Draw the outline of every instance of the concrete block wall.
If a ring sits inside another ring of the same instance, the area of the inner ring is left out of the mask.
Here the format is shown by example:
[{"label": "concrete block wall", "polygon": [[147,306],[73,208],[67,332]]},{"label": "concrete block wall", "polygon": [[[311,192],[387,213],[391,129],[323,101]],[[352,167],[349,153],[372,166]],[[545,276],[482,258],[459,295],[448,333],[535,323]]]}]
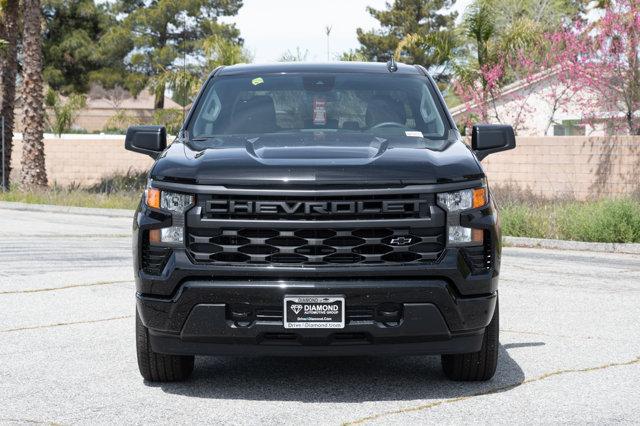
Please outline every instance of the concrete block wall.
[{"label": "concrete block wall", "polygon": [[[609,196],[613,197],[626,196],[636,193],[640,194],[640,136],[620,136],[616,137],[518,137],[516,150],[491,155],[482,162],[492,185],[511,185],[550,198],[566,195],[580,199]],[[64,135],[60,138],[48,134],[45,139],[46,166],[50,182],[65,186],[73,184],[86,185],[95,184],[103,177],[132,170],[147,171],[153,163],[152,158],[124,150],[124,136],[88,135]],[[20,168],[21,140],[19,136],[14,144],[13,156],[14,178],[16,178]]]},{"label": "concrete block wall", "polygon": [[[90,132],[100,132],[110,125],[109,120],[117,113],[113,108],[103,109],[94,108],[92,109],[86,109],[79,112],[73,123],[73,128],[78,128]],[[136,122],[142,124],[146,123],[151,124],[153,120],[154,109],[122,109],[121,111]],[[15,132],[23,132],[23,116],[21,111],[17,111],[15,121]],[[126,126],[126,123],[120,123],[121,126]]]},{"label": "concrete block wall", "polygon": [[552,198],[568,195],[580,199],[627,196],[636,193],[640,194],[640,136],[577,137],[517,137],[517,149],[491,155],[483,161],[483,165],[492,185],[512,185],[545,197]]},{"label": "concrete block wall", "polygon": [[[52,135],[45,135],[45,162],[50,185],[56,184],[62,186],[77,185],[88,186],[99,182],[101,178],[118,173],[125,173],[130,170],[135,171],[148,171],[154,161],[150,157],[124,150],[124,136],[102,135],[64,135],[60,138]],[[22,141],[20,135],[14,142],[12,154],[12,182],[18,182],[22,149]]]}]

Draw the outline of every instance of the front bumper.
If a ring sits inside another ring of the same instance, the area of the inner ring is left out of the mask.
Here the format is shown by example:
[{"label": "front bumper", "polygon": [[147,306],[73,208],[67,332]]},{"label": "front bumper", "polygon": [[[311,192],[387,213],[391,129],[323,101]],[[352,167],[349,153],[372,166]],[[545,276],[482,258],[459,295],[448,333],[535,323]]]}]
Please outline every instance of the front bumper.
[{"label": "front bumper", "polygon": [[[142,322],[149,329],[152,349],[158,353],[216,355],[315,355],[364,355],[465,353],[479,351],[485,329],[492,317],[497,298],[497,292],[471,297],[460,297],[446,281],[437,279],[272,280],[216,279],[212,280],[188,280],[174,297],[167,299],[137,294],[137,306]],[[284,329],[281,317],[283,298],[287,294],[305,295],[340,294],[346,298],[347,319],[345,329],[301,329],[292,330]],[[380,306],[388,306],[389,302],[399,307],[400,315],[392,321],[380,318],[377,313]],[[240,322],[233,312],[239,309],[250,314]]]},{"label": "front bumper", "polygon": [[[469,254],[464,248],[447,246],[432,263],[315,265],[253,264],[210,264],[194,261],[183,245],[172,247],[163,264],[153,275],[144,271],[142,255],[148,231],[172,225],[172,216],[141,204],[134,219],[134,268],[136,272],[137,306],[143,324],[149,329],[152,348],[158,353],[232,355],[325,355],[420,354],[463,353],[479,351],[485,328],[489,323],[496,305],[501,243],[495,206],[491,203],[484,207],[463,212],[459,218],[459,225],[484,230],[490,259],[490,267],[474,270]],[[337,227],[410,229],[446,226],[442,215],[430,214],[428,218],[306,221],[302,220],[256,220],[216,219],[204,224],[195,209],[186,215],[185,232],[192,228],[214,230],[228,228],[320,229]],[[345,295],[347,315],[345,328],[340,330],[284,329],[282,318],[283,297],[287,295]],[[169,190],[191,193],[247,193],[242,189],[208,188],[175,184]],[[393,321],[382,320],[376,313],[382,303],[397,306],[401,316]],[[430,193],[475,187],[482,183],[470,182],[420,189]],[[234,314],[239,307],[251,313],[249,320],[238,322]],[[409,187],[382,192],[413,193],[419,189]],[[327,195],[325,191],[305,191],[303,195]],[[300,196],[299,191],[291,190],[291,196]],[[350,310],[361,314],[348,316]]]},{"label": "front bumper", "polygon": [[[400,278],[414,279],[435,278],[445,280],[456,293],[466,297],[493,293],[497,291],[500,265],[501,239],[495,208],[492,203],[488,206],[463,213],[460,217],[460,225],[485,230],[486,240],[490,248],[492,265],[490,269],[481,273],[473,272],[462,248],[446,247],[435,262],[422,264],[400,263],[393,265],[360,264],[325,266],[320,267],[303,265],[274,266],[244,264],[236,265],[214,265],[197,263],[192,260],[183,246],[172,247],[161,271],[157,274],[150,274],[143,271],[141,256],[148,230],[171,226],[171,217],[141,204],[136,212],[133,229],[134,255],[134,269],[136,276],[136,286],[138,293],[161,298],[171,298],[177,294],[184,282],[193,281],[229,278],[248,281],[260,279],[268,281],[276,279],[299,280],[311,279],[320,280],[340,279],[345,280],[356,279],[363,280],[384,277],[390,281]],[[245,226],[253,226],[260,221],[248,221]],[[317,228],[323,228],[323,222],[317,222]],[[405,221],[394,221],[401,224]],[[267,222],[266,226],[274,225]]]}]

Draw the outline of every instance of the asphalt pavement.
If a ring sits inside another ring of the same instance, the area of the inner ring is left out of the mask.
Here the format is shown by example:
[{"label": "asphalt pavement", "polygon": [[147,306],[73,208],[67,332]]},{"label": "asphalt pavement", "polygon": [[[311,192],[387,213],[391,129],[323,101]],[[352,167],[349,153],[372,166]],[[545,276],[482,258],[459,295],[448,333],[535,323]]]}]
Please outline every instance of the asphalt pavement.
[{"label": "asphalt pavement", "polygon": [[640,379],[640,255],[516,248],[504,249],[500,291],[501,345],[498,369],[494,379],[485,383],[456,383],[445,380],[437,357],[357,358],[197,358],[192,380],[177,384],[148,384],[139,376],[135,357],[134,326],[134,290],[130,240],[131,218],[21,211],[0,209],[0,423],[117,424],[147,423],[318,424],[496,423],[639,423]]}]

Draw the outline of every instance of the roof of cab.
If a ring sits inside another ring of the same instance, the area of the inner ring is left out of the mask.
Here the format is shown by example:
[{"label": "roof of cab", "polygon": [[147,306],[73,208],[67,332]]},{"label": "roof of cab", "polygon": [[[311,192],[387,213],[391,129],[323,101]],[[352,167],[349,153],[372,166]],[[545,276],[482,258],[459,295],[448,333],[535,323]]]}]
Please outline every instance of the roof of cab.
[{"label": "roof of cab", "polygon": [[[283,62],[281,63],[257,64],[241,64],[223,67],[217,74],[218,76],[231,75],[242,75],[246,74],[250,75],[263,74],[312,72],[315,73],[371,73],[390,74],[386,63],[362,62],[331,62],[321,63],[299,62]],[[397,63],[398,69],[392,74],[407,74],[422,75],[421,71],[415,66]]]}]

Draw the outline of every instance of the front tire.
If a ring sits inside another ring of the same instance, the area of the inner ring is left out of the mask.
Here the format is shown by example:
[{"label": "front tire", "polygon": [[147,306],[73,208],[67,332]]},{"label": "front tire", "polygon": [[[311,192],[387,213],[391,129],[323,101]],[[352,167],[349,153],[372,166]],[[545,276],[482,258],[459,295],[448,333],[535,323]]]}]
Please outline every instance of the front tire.
[{"label": "front tire", "polygon": [[161,354],[154,352],[151,348],[148,329],[143,325],[136,310],[136,344],[138,365],[140,373],[144,379],[150,382],[164,382],[185,381],[191,374],[194,367],[194,356],[184,356]]},{"label": "front tire", "polygon": [[457,381],[485,381],[491,379],[494,375],[496,370],[497,364],[499,345],[499,305],[497,300],[493,318],[487,327],[486,327],[481,348],[479,352],[459,354],[442,355],[441,360],[443,369],[445,374],[449,379]]}]

